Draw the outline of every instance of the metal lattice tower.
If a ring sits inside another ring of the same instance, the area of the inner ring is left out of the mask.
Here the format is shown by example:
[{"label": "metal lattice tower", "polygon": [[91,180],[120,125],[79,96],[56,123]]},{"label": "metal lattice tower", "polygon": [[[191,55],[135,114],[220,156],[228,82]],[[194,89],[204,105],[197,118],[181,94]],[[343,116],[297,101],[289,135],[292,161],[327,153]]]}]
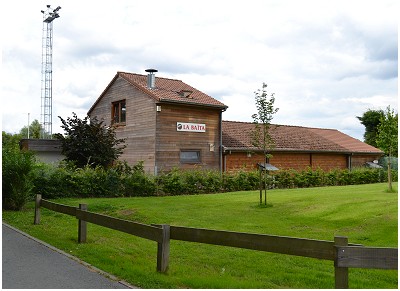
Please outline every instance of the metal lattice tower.
[{"label": "metal lattice tower", "polygon": [[42,72],[41,85],[41,123],[42,127],[41,138],[52,138],[52,58],[53,36],[53,20],[59,17],[58,11],[62,8],[59,6],[54,10],[47,4],[47,11],[42,10],[43,18],[42,41],[42,67],[41,74]]}]

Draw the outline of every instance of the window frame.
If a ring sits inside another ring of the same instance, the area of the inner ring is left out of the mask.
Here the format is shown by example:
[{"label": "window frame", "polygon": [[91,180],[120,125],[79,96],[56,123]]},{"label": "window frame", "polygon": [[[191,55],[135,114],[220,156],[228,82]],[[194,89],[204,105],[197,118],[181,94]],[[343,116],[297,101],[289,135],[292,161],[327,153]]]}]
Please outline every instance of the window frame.
[{"label": "window frame", "polygon": [[[201,163],[201,159],[202,155],[201,154],[201,150],[199,149],[181,149],[179,155],[179,159],[181,164],[199,164]],[[193,153],[197,153],[197,159],[191,159],[183,158],[182,155],[184,153],[190,153],[188,152]]]},{"label": "window frame", "polygon": [[111,124],[114,125],[125,125],[126,123],[126,99],[125,99],[117,101],[113,102],[112,101],[111,110]]}]

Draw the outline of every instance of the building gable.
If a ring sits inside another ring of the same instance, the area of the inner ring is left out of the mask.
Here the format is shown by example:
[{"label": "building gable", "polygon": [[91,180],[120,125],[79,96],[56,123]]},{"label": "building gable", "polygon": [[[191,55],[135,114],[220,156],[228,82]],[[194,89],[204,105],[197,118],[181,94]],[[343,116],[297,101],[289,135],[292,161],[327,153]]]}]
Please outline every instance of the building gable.
[{"label": "building gable", "polygon": [[118,78],[121,78],[125,80],[131,85],[145,94],[157,103],[175,103],[179,104],[197,106],[218,108],[221,110],[226,110],[227,106],[210,96],[179,80],[157,77],[155,77],[155,87],[151,89],[147,87],[147,75],[136,74],[124,72],[117,72],[117,73],[99,97],[88,111],[89,116],[91,113],[109,89]]}]

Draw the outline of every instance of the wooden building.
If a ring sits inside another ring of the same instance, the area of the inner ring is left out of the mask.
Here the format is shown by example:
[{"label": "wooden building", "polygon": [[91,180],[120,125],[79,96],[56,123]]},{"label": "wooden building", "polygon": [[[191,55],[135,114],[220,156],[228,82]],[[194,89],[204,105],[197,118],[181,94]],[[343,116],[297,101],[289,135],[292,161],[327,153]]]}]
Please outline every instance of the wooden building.
[{"label": "wooden building", "polygon": [[[296,126],[278,125],[271,125],[269,132],[274,142],[274,146],[269,152],[273,155],[269,162],[280,169],[289,169],[302,170],[309,167],[313,169],[319,168],[326,171],[333,169],[350,169],[363,166],[367,163],[379,159],[384,153],[380,150],[347,135],[337,130],[331,129],[312,128]],[[250,134],[254,129],[254,123],[223,121],[222,129],[223,141],[223,170],[228,171],[240,169],[255,169],[257,164],[265,162],[265,158],[260,150],[252,146]]]},{"label": "wooden building", "polygon": [[222,153],[221,149],[222,137],[221,133],[222,113],[228,107],[217,100],[179,80],[155,77],[156,70],[149,69],[147,75],[118,72],[88,112],[89,117],[95,116],[100,120],[104,120],[106,124],[116,126],[117,137],[126,139],[126,148],[120,158],[131,164],[135,164],[143,160],[146,172],[157,174],[160,171],[169,170],[174,167],[186,168],[201,167],[207,169],[222,169]]},{"label": "wooden building", "polygon": [[[120,159],[132,164],[143,161],[146,172],[156,173],[176,167],[185,169],[197,167],[227,171],[242,169],[254,169],[258,163],[266,162],[259,150],[252,147],[249,133],[254,129],[254,123],[222,121],[222,113],[226,110],[227,106],[204,93],[179,80],[155,77],[156,70],[150,69],[147,75],[119,72],[114,77],[90,109],[88,115],[105,121],[106,125],[115,125],[118,138],[125,138],[127,147]],[[269,162],[280,169],[291,169],[301,170],[308,167],[326,170],[337,168],[342,169],[360,166],[377,159],[383,155],[382,151],[336,130],[280,125],[272,125],[270,131],[276,147],[270,153],[274,155]]]}]

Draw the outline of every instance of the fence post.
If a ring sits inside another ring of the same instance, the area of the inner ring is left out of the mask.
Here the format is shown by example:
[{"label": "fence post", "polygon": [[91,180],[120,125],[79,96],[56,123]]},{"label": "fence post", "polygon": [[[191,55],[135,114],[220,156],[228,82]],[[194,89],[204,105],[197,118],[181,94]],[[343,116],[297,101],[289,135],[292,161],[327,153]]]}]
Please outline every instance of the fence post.
[{"label": "fence post", "polygon": [[[85,243],[87,238],[87,222],[83,220],[79,219],[78,224],[78,243]],[[87,209],[87,204],[79,204],[79,209],[83,211],[86,211]]]},{"label": "fence post", "polygon": [[169,263],[170,243],[170,226],[168,225],[161,225],[162,231],[162,238],[161,242],[158,243],[157,262],[157,271],[163,273],[167,271]]},{"label": "fence post", "polygon": [[34,220],[34,224],[36,225],[40,224],[40,206],[41,198],[42,200],[41,194],[37,194],[35,198],[35,207]]},{"label": "fence post", "polygon": [[[339,254],[337,248],[335,248],[335,258],[334,262],[335,270],[335,288],[338,289],[348,289],[348,268],[346,267],[338,267],[337,264]],[[335,236],[334,240],[335,246],[348,246],[348,239],[347,237]]]}]

